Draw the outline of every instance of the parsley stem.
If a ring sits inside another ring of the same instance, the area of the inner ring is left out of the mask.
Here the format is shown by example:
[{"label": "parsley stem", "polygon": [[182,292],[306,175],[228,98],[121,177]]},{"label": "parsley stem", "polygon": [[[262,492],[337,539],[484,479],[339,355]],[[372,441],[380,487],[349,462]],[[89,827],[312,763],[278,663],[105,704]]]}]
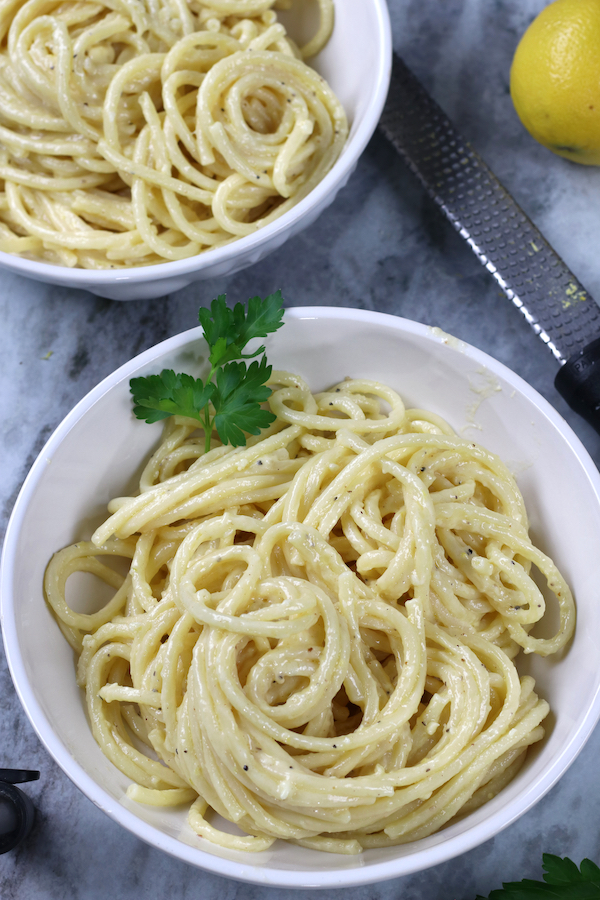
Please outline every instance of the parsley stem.
[{"label": "parsley stem", "polygon": [[205,453],[208,453],[210,450],[211,439],[213,427],[213,424],[210,418],[210,411],[208,405],[206,406],[205,413],[204,422],[203,420],[205,435]]}]

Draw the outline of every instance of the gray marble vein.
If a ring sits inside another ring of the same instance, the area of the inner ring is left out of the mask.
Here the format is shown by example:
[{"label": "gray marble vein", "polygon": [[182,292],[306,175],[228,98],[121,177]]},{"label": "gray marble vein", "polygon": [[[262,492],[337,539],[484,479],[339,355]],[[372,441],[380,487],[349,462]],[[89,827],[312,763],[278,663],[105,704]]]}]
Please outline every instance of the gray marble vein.
[{"label": "gray marble vein", "polygon": [[[381,136],[375,134],[348,185],[315,225],[253,268],[226,279],[205,282],[159,300],[122,304],[75,291],[42,285],[0,271],[0,395],[1,435],[0,527],[3,532],[22,481],[48,436],[75,403],[113,369],[152,344],[195,324],[197,307],[225,290],[233,301],[282,286],[288,305],[340,305],[385,311],[440,327],[496,357],[526,379],[564,415],[600,464],[600,437],[567,408],[552,386],[556,368],[552,357],[416,183]],[[520,33],[546,2],[533,0],[390,0],[394,45],[591,292],[600,298],[600,170],[573,165],[540,148],[523,130],[513,110],[508,91],[509,64]],[[26,787],[39,812],[29,840],[18,850],[0,857],[0,897],[4,900],[62,900],[196,898],[222,900],[302,897],[302,893],[239,884],[197,870],[150,848],[112,822],[73,786],[42,748],[19,704],[0,650],[0,765],[40,768],[41,780]],[[486,895],[504,880],[541,876],[541,852],[567,854],[579,862],[585,855],[600,862],[600,770],[596,763],[600,745],[598,729],[566,775],[535,808],[491,841],[457,859],[424,872],[390,882],[328,892],[332,900],[472,900],[477,892]]]}]

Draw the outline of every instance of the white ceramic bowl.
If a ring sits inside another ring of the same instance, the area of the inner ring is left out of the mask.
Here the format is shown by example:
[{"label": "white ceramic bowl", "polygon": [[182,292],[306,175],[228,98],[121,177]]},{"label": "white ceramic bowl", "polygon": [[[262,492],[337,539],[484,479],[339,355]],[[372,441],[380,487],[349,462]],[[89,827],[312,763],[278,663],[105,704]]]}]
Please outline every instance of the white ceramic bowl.
[{"label": "white ceramic bowl", "polygon": [[198,328],[172,338],[125,364],[84,398],[57,429],[33,466],[15,506],[6,537],[0,586],[3,633],[10,669],[21,700],[43,743],[69,777],[105,812],[145,841],[199,867],[244,881],[291,887],[321,887],[363,884],[403,875],[447,860],[487,840],[529,809],[559,778],[578,753],[600,715],[600,606],[596,600],[600,573],[600,475],[577,437],[547,402],[517,376],[486,355],[434,329],[383,314],[331,308],[289,309],[284,328],[266,340],[269,362],[306,376],[313,389],[322,389],[348,375],[384,380],[398,389],[409,404],[425,407],[443,415],[460,432],[501,455],[517,476],[528,507],[533,538],[544,551],[551,554],[574,589],[579,617],[574,643],[560,660],[525,657],[519,666],[535,675],[540,693],[549,700],[553,713],[550,730],[514,781],[486,806],[440,833],[401,847],[368,851],[357,857],[330,855],[278,842],[270,851],[254,855],[222,850],[195,836],[186,824],[186,811],[162,811],[131,802],[124,797],[128,781],[102,754],[91,735],[81,695],[75,684],[73,655],[44,603],[41,578],[53,551],[82,537],[104,518],[107,500],[124,492],[160,434],[160,424],[151,427],[133,418],[128,387],[130,377],[170,367],[194,373],[194,359],[204,345]]},{"label": "white ceramic bowl", "polygon": [[[0,251],[0,267],[42,282],[87,290],[97,295],[117,300],[149,299],[176,291],[197,280],[227,276],[257,262],[309,225],[331,204],[340,189],[346,184],[377,125],[387,93],[391,69],[391,29],[385,0],[335,0],[335,25],[331,39],[325,47],[310,63],[330,84],[346,110],[350,126],[349,137],[340,157],[330,171],[311,193],[285,214],[257,232],[222,247],[183,260],[136,268],[97,271],[70,268],[29,260]],[[306,24],[298,15],[279,13],[292,37],[301,37]],[[305,8],[309,16],[314,11],[309,3]]]}]

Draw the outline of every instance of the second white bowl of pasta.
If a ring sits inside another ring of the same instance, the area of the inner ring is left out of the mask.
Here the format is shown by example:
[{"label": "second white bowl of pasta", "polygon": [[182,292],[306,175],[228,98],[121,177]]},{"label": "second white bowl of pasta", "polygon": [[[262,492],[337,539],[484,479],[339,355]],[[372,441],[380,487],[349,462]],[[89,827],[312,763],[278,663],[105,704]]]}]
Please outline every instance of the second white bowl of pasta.
[{"label": "second white bowl of pasta", "polygon": [[600,713],[600,617],[595,590],[600,576],[600,476],[581,443],[548,403],[503,365],[435,329],[373,312],[321,308],[287,310],[284,327],[264,340],[272,374],[274,424],[239,448],[223,447],[214,435],[208,451],[190,419],[168,419],[162,444],[160,422],[150,426],[133,417],[128,382],[166,369],[206,376],[208,351],[198,328],[172,338],[127,364],[91,392],[60,426],[36,462],[14,509],[5,544],[2,581],[3,631],[11,672],[29,717],[48,750],[79,787],[110,816],[151,844],[209,871],[259,884],[319,887],[359,884],[395,877],[444,861],[488,839],[529,809],[555,783],[582,747]]},{"label": "second white bowl of pasta", "polygon": [[346,183],[377,124],[386,95],[391,63],[390,28],[385,0],[298,0],[276,4],[274,0],[207,0],[118,7],[106,2],[75,15],[59,0],[45,5],[43,17],[35,0],[27,0],[8,9],[3,24],[7,45],[1,50],[0,131],[0,174],[3,180],[0,209],[0,266],[38,280],[78,288],[117,300],[160,297],[202,278],[224,276],[254,263],[314,221]]}]

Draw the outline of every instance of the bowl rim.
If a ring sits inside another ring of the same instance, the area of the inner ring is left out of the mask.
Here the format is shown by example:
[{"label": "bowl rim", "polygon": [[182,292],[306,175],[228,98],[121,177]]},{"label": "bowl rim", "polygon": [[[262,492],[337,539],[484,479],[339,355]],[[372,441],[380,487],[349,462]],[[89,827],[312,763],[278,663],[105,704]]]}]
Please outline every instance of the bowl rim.
[{"label": "bowl rim", "polygon": [[[553,758],[541,777],[521,795],[468,830],[445,841],[387,860],[341,870],[330,870],[313,867],[283,869],[249,865],[216,855],[167,835],[140,818],[112,797],[86,773],[55,733],[30,684],[17,638],[13,575],[23,517],[37,487],[47,471],[47,461],[76,423],[88,413],[99,399],[144,366],[202,337],[202,328],[195,327],[156,344],[119,367],[82,398],[57,427],[34,462],[20,491],[8,523],[0,567],[0,619],[6,656],[16,692],[35,731],[48,752],[73,783],[105,813],[140,839],[172,856],[214,874],[257,885],[304,889],[363,885],[411,874],[452,859],[490,839],[526,813],[550,790],[576,758],[590,736],[600,716],[600,684],[570,739]],[[600,474],[588,452],[566,421],[536,390],[510,369],[484,352],[437,329],[395,315],[354,308],[332,307],[293,307],[285,310],[286,319],[338,319],[378,325],[433,342],[446,344],[449,348],[490,369],[519,391],[543,413],[576,455],[600,501]]]},{"label": "bowl rim", "polygon": [[392,37],[389,11],[385,0],[369,0],[375,11],[377,42],[380,50],[378,54],[374,93],[358,128],[345,144],[339,157],[324,178],[298,203],[282,216],[249,235],[234,239],[217,248],[183,259],[141,266],[99,270],[69,267],[25,258],[0,250],[0,267],[37,280],[53,283],[67,283],[71,286],[84,288],[88,285],[98,286],[126,283],[144,284],[150,281],[186,275],[215,265],[224,264],[243,254],[251,254],[253,250],[291,228],[313,208],[318,208],[325,198],[345,183],[374,132],[382,112],[388,91],[392,64]]}]

